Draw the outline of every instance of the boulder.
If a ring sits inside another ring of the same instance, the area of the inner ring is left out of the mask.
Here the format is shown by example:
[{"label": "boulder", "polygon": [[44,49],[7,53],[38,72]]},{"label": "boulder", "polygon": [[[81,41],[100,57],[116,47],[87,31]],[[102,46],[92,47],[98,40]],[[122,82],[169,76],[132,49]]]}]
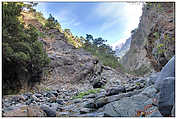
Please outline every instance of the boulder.
[{"label": "boulder", "polygon": [[56,115],[56,110],[54,110],[45,105],[43,105],[39,108],[42,110],[47,114],[47,117],[55,117]]},{"label": "boulder", "polygon": [[47,116],[45,112],[44,111],[39,108],[41,107],[35,106],[25,106],[21,107],[17,109],[9,111],[2,115],[5,117],[43,117]]},{"label": "boulder", "polygon": [[107,92],[106,95],[109,96],[121,93],[125,93],[126,92],[125,87],[121,86],[120,86],[116,88],[111,88],[106,91]]},{"label": "boulder", "polygon": [[175,78],[173,77],[167,77],[169,78],[161,79],[159,83],[159,88],[160,92],[159,93],[158,106],[159,110],[163,116],[171,116],[171,112],[173,107],[175,104]]},{"label": "boulder", "polygon": [[175,77],[175,57],[176,56],[172,57],[169,61],[162,69],[155,83],[155,89],[156,87],[159,91],[159,88],[161,84],[161,80],[166,78],[167,77]]},{"label": "boulder", "polygon": [[[154,114],[157,110],[158,112],[158,108],[151,103],[153,103],[153,99],[146,96],[141,93],[140,94],[131,96],[132,97],[125,97],[120,99],[120,100],[109,103],[108,104],[104,106],[104,116],[119,117],[132,117],[141,116],[148,116],[154,112]],[[142,111],[143,113],[144,111],[144,115],[143,115]],[[142,115],[141,114],[142,112]]]}]

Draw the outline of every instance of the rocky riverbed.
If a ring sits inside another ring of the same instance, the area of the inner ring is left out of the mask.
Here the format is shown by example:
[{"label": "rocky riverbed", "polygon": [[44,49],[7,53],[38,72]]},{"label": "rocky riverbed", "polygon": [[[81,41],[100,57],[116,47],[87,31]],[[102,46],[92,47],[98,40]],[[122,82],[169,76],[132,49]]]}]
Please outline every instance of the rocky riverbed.
[{"label": "rocky riverbed", "polygon": [[154,73],[149,76],[144,78],[130,78],[125,82],[116,84],[113,86],[86,90],[83,92],[78,92],[75,90],[59,90],[61,89],[55,90],[45,91],[34,93],[28,92],[20,95],[8,96],[4,96],[2,102],[3,111],[3,116],[7,117],[16,116],[37,116],[46,117],[44,116],[51,117],[106,117],[140,117],[153,117],[170,116],[174,116],[174,58],[172,58],[166,66],[162,70],[160,73]]}]

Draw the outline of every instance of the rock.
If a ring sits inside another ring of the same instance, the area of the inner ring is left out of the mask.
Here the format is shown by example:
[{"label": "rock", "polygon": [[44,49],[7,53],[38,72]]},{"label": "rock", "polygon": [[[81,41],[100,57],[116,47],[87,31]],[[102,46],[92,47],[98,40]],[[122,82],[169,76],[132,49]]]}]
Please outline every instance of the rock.
[{"label": "rock", "polygon": [[31,96],[32,100],[37,101],[39,101],[39,99],[34,95]]},{"label": "rock", "polygon": [[65,104],[63,100],[59,99],[56,99],[56,103],[61,104],[61,105]]},{"label": "rock", "polygon": [[156,95],[157,91],[154,87],[155,86],[152,86],[145,88],[142,93],[143,94],[150,98],[152,98]]},{"label": "rock", "polygon": [[90,94],[88,95],[82,97],[84,98],[95,98],[97,96],[94,94]]},{"label": "rock", "polygon": [[169,116],[171,115],[171,111],[173,107],[175,104],[175,78],[173,77],[169,77],[164,79],[159,80],[159,87],[160,85],[159,90],[160,90],[159,95],[158,104],[159,110],[163,116]]},{"label": "rock", "polygon": [[24,103],[27,105],[30,105],[33,101],[33,99],[30,99]]},{"label": "rock", "polygon": [[94,99],[98,99],[106,96],[106,92],[101,92],[96,94],[96,98]]},{"label": "rock", "polygon": [[90,100],[86,102],[85,101],[83,105],[85,105],[82,107],[89,108],[95,108],[95,105],[94,100]]},{"label": "rock", "polygon": [[40,93],[36,94],[33,94],[38,98],[42,97],[42,94],[38,94]]},{"label": "rock", "polygon": [[[129,117],[133,117],[137,116],[138,111],[143,111],[145,107],[145,106],[150,105],[152,106],[152,99],[149,98],[142,94],[137,94],[139,95],[133,95],[135,96],[121,98],[120,100],[109,103],[104,106],[104,116],[108,116]],[[157,110],[157,107],[156,108]]]},{"label": "rock", "polygon": [[93,85],[93,88],[100,88],[106,84],[100,81],[97,81],[99,82],[95,82]]},{"label": "rock", "polygon": [[3,116],[8,117],[45,117],[46,115],[44,111],[42,110],[37,106],[25,106],[21,107],[17,109],[10,111],[9,111],[4,114],[3,115]]},{"label": "rock", "polygon": [[159,111],[158,109],[157,111],[155,111],[147,115],[147,117],[163,117]]},{"label": "rock", "polygon": [[176,56],[172,57],[168,63],[164,66],[159,75],[155,83],[155,89],[156,87],[159,91],[159,89],[161,82],[159,81],[167,77],[175,77],[175,57]]},{"label": "rock", "polygon": [[56,99],[58,98],[54,97],[50,97],[48,101],[48,102],[52,102],[50,103],[56,102]]},{"label": "rock", "polygon": [[121,86],[118,86],[120,87],[108,89],[106,92],[107,92],[106,95],[107,96],[109,96],[121,93],[125,93],[126,92],[125,87]]},{"label": "rock", "polygon": [[56,110],[52,110],[52,109],[45,105],[43,105],[39,108],[42,109],[47,115],[47,117],[55,117],[56,115]]},{"label": "rock", "polygon": [[126,88],[126,92],[132,91],[136,89],[136,86],[129,86]]},{"label": "rock", "polygon": [[174,117],[175,117],[175,107],[174,105],[171,112],[171,116]]},{"label": "rock", "polygon": [[58,112],[56,116],[59,117],[69,117],[70,113],[71,112]]},{"label": "rock", "polygon": [[104,106],[104,105],[108,103],[108,98],[106,97],[107,98],[102,97],[104,98],[100,98],[94,102],[95,107],[93,108],[97,108],[97,109]]},{"label": "rock", "polygon": [[77,99],[75,99],[71,102],[75,103],[79,103],[83,100],[79,98]]},{"label": "rock", "polygon": [[46,97],[50,98],[51,97],[55,97],[55,95],[49,92],[46,94]]},{"label": "rock", "polygon": [[55,97],[59,96],[58,95],[58,93],[55,89],[54,91],[50,91],[50,93],[51,93],[56,96]]},{"label": "rock", "polygon": [[93,110],[86,108],[81,108],[80,110],[80,114],[83,114],[91,112]]},{"label": "rock", "polygon": [[160,74],[160,72],[156,72],[158,73],[152,73],[148,79],[147,80],[148,85],[152,85],[155,84],[155,83],[157,79]]}]

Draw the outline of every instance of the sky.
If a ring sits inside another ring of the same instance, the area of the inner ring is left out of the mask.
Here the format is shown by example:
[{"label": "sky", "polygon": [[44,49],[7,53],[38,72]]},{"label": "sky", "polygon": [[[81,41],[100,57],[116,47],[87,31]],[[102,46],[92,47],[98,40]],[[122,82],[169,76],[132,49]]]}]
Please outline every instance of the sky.
[{"label": "sky", "polygon": [[37,11],[42,12],[45,18],[48,18],[50,13],[58,20],[61,25],[63,29],[69,28],[75,37],[76,36],[82,36],[86,37],[86,34],[91,34],[95,38],[101,37],[106,40],[107,40],[107,44],[111,45],[114,49],[116,45],[123,43],[131,36],[131,30],[132,30],[138,27],[139,20],[142,13],[142,5],[139,1],[139,3],[117,2],[63,2],[39,2],[39,3],[36,8]]}]

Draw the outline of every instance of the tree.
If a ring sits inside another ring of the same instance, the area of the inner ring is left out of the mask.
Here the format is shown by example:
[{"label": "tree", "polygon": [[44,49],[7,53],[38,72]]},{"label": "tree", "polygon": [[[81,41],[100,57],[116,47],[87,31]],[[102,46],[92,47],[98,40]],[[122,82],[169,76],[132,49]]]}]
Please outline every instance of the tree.
[{"label": "tree", "polygon": [[100,37],[98,38],[93,39],[93,44],[97,46],[104,45],[102,44],[106,42],[107,41]]},{"label": "tree", "polygon": [[[35,74],[39,75],[38,74],[43,71],[43,67],[47,66],[50,61],[50,60],[47,55],[43,48],[43,44],[39,41],[38,40],[38,36],[37,29],[31,25],[30,25],[26,28],[24,28],[24,24],[20,22],[18,18],[19,18],[21,12],[27,5],[22,2],[3,2],[2,5],[2,20],[3,18],[2,27],[2,36],[3,62],[3,81],[11,82],[12,83],[18,80],[16,76],[18,71],[21,70],[25,72],[27,72],[32,75]],[[21,75],[23,74],[19,74],[17,75]]]},{"label": "tree", "polygon": [[50,29],[55,27],[59,24],[57,20],[50,14],[49,13],[49,18],[47,20],[47,24],[46,22],[45,26],[50,28]]},{"label": "tree", "polygon": [[86,38],[87,42],[92,42],[93,40],[93,36],[89,34],[86,34]]}]

